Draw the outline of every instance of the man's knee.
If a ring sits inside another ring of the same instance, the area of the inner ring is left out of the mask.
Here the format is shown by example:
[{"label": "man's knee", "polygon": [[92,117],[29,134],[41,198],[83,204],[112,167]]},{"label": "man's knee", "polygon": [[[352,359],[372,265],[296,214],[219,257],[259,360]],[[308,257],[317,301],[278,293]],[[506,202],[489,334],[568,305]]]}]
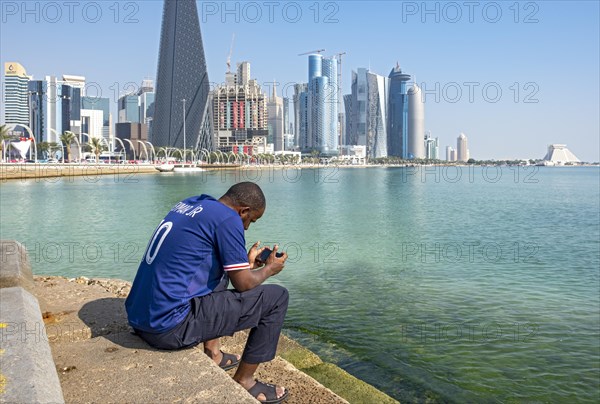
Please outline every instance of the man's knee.
[{"label": "man's knee", "polygon": [[269,296],[269,300],[276,302],[275,306],[284,308],[287,310],[289,299],[289,294],[287,289],[279,285],[275,285],[271,284],[272,285],[264,285],[265,289],[265,293]]}]

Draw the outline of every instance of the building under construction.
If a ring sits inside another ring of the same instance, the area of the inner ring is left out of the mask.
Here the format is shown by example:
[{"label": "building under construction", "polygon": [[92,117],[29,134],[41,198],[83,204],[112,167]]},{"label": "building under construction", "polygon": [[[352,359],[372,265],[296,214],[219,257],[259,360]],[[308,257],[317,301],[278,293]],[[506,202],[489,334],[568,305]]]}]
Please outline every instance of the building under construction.
[{"label": "building under construction", "polygon": [[248,61],[237,64],[237,74],[227,71],[225,83],[214,90],[213,97],[213,120],[215,135],[216,147],[223,152],[245,153],[251,155],[265,152],[268,133],[267,96],[262,91],[260,86],[256,80],[250,78],[250,65]]}]

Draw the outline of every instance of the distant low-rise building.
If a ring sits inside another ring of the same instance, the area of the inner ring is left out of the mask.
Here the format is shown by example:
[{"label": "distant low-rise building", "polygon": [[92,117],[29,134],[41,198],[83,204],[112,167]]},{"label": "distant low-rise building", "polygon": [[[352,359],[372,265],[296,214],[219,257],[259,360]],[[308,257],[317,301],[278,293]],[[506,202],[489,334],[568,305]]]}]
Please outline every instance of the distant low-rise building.
[{"label": "distant low-rise building", "polygon": [[581,161],[569,150],[565,144],[552,144],[548,146],[548,150],[543,160],[546,161],[558,164],[573,163],[580,163]]},{"label": "distant low-rise building", "polygon": [[[127,160],[138,159],[146,159],[146,151],[148,151],[148,158],[152,158],[148,149],[149,146],[143,145],[141,143],[148,141],[148,125],[137,122],[120,122],[115,125],[116,129],[116,137],[123,142],[126,150]],[[114,148],[117,153],[122,152],[122,148],[120,143]],[[133,144],[133,150],[132,150],[131,146],[127,140]],[[134,149],[135,151],[135,157],[133,151]]]}]

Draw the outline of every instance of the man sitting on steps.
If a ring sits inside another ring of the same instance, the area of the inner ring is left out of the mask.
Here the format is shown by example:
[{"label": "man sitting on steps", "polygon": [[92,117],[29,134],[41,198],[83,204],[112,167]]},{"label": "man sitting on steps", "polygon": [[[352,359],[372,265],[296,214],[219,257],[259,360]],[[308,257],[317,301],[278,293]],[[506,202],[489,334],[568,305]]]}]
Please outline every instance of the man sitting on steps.
[{"label": "man sitting on steps", "polygon": [[[139,336],[152,346],[161,349],[178,349],[192,347],[204,341],[204,352],[225,370],[238,366],[234,379],[260,401],[266,403],[278,403],[287,398],[288,393],[283,387],[270,385],[254,379],[254,374],[259,364],[273,360],[288,304],[288,291],[279,285],[262,285],[265,280],[279,273],[284,267],[288,254],[276,254],[278,247],[274,246],[273,251],[264,263],[258,257],[263,250],[257,241],[247,253],[244,232],[265,213],[266,203],[264,195],[259,186],[249,181],[233,185],[218,201],[207,195],[190,197],[175,205],[154,232],[140,264],[129,295],[125,303],[129,322]],[[242,357],[221,352],[219,337],[251,328]],[[229,279],[235,289],[227,290]]]}]

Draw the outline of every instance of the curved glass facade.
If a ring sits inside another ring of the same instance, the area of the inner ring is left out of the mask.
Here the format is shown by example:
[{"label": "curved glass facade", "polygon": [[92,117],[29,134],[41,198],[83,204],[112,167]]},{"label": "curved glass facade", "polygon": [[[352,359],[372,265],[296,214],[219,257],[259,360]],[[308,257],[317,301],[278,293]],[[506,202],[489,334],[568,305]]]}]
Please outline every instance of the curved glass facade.
[{"label": "curved glass facade", "polygon": [[425,140],[424,117],[424,107],[421,90],[415,83],[408,92],[409,109],[408,120],[408,159],[422,159],[426,157],[425,150]]},{"label": "curved glass facade", "polygon": [[320,54],[308,55],[309,66],[308,71],[308,79],[309,83],[314,78],[322,76],[322,62],[323,58]]},{"label": "curved glass facade", "polygon": [[338,67],[336,58],[324,58],[320,55],[309,55],[309,72],[307,116],[307,131],[306,138],[303,142],[301,131],[300,138],[300,146],[303,152],[308,153],[315,150],[326,156],[336,155],[338,151],[338,95],[339,91],[337,81]]},{"label": "curved glass facade", "polygon": [[388,152],[390,156],[397,156],[404,159],[408,158],[408,98],[406,84],[412,77],[408,74],[403,74],[398,65],[390,72],[389,103],[389,109]]}]

